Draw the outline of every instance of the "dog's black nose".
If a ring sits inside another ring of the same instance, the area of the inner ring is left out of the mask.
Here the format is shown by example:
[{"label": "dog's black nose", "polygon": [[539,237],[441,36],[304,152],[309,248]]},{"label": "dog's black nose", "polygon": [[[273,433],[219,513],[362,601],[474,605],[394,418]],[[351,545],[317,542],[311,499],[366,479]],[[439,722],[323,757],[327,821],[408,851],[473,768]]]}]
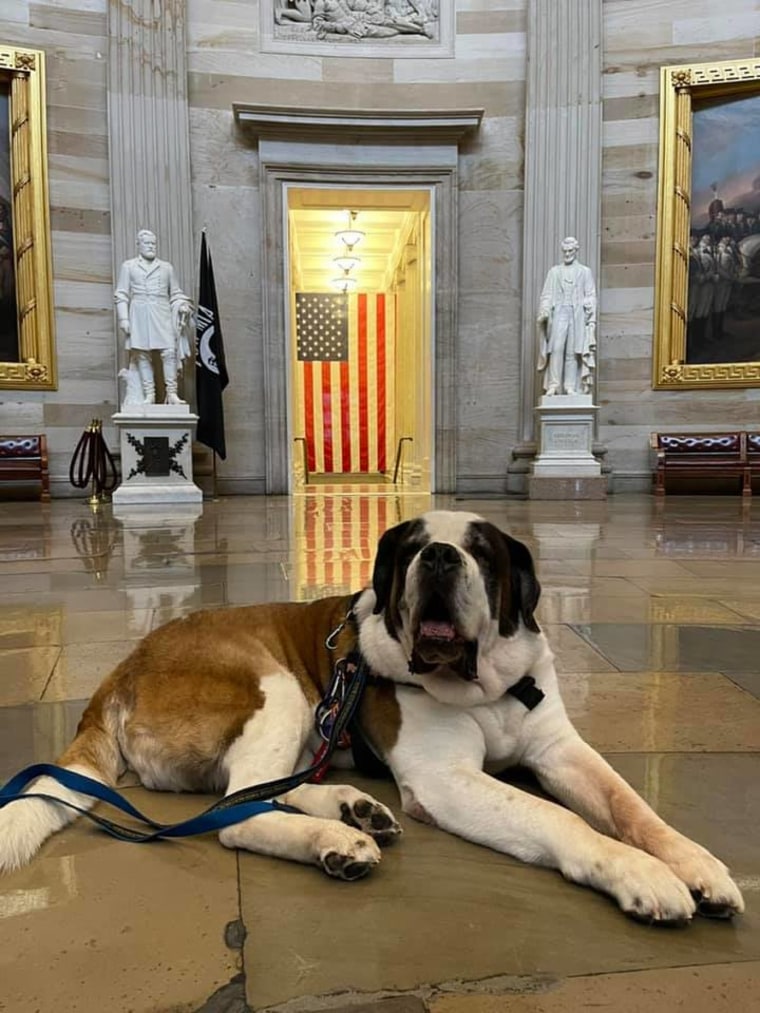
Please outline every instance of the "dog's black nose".
[{"label": "dog's black nose", "polygon": [[452,544],[432,542],[423,549],[420,555],[420,561],[424,567],[437,573],[445,573],[460,567],[462,563],[461,555]]}]

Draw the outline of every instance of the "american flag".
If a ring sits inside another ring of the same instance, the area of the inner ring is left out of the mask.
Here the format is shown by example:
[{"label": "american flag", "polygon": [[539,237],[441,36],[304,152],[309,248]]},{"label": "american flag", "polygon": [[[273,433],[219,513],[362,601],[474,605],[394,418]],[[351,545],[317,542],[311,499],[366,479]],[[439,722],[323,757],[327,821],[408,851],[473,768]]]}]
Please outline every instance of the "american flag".
[{"label": "american flag", "polygon": [[393,406],[395,385],[396,304],[394,295],[382,293],[351,293],[337,296],[331,293],[296,293],[295,306],[297,366],[295,380],[295,396],[307,446],[307,460],[310,473],[376,474],[387,472],[394,450]]}]

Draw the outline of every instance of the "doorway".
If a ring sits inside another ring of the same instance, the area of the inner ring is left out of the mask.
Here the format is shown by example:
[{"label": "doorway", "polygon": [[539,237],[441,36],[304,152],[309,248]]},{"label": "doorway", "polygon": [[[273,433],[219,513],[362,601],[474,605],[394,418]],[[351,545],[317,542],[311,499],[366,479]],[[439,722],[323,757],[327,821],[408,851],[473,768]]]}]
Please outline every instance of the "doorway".
[{"label": "doorway", "polygon": [[291,439],[291,491],[391,491],[425,493],[434,488],[433,353],[433,223],[430,188],[360,187],[285,184],[283,205],[286,229],[285,243],[286,335],[289,364],[288,420]]}]

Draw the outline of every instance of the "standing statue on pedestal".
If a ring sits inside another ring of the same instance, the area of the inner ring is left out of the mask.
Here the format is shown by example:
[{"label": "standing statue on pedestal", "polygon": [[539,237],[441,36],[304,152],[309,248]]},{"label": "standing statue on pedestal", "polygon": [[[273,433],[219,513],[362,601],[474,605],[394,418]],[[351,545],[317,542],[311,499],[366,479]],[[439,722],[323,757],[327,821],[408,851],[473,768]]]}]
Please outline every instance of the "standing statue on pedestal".
[{"label": "standing statue on pedestal", "polygon": [[596,292],[591,269],[577,261],[579,243],[574,237],[566,237],[561,244],[563,262],[549,269],[541,296],[537,320],[539,329],[540,347],[537,370],[544,373],[543,385],[546,396],[562,394],[591,394],[596,363]]},{"label": "standing statue on pedestal", "polygon": [[156,257],[157,243],[155,233],[142,229],[137,236],[138,257],[126,260],[121,265],[115,297],[118,326],[125,336],[125,344],[129,357],[129,368],[124,372],[126,391],[122,408],[155,403],[156,391],[152,357],[154,350],[161,353],[166,404],[175,405],[186,404],[178,395],[178,376],[184,359],[190,356],[190,345],[187,332],[192,318],[192,303],[180,288],[171,264]]}]

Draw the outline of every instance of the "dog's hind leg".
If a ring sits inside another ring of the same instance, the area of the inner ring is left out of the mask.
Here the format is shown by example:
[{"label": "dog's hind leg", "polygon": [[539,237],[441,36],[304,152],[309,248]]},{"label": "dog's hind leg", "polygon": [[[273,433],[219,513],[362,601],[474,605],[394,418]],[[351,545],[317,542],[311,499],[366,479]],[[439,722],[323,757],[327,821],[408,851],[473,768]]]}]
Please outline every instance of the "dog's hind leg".
[{"label": "dog's hind leg", "polygon": [[[32,859],[47,838],[76,819],[78,814],[67,806],[40,799],[13,801],[0,810],[0,872],[9,872],[26,864]],[[105,690],[97,693],[81,719],[75,739],[57,761],[58,765],[106,784],[114,784],[124,769],[124,762],[116,739],[114,720],[109,707],[110,693]],[[90,809],[96,801],[60,785],[52,778],[45,776],[36,780],[26,791],[33,793],[42,793],[74,804],[83,809]]]},{"label": "dog's hind leg", "polygon": [[[335,819],[298,813],[274,812],[255,816],[220,831],[219,838],[224,846],[320,866],[328,875],[347,880],[358,879],[380,861],[379,847],[368,834],[339,820],[340,808],[335,806]],[[228,775],[226,793],[230,794],[247,786],[287,776],[294,771],[311,729],[312,711],[296,679],[285,672],[263,678],[262,686],[266,699],[265,705],[247,721],[239,737],[232,742],[223,759]]]}]

